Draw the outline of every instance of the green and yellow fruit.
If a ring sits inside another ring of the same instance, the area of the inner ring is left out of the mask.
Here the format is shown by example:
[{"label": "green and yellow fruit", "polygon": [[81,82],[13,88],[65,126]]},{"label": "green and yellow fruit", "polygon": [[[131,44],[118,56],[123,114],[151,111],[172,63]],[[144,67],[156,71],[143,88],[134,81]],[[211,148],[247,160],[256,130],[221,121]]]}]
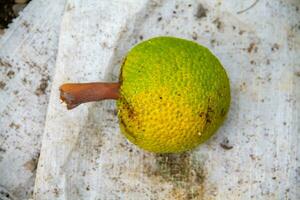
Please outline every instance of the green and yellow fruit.
[{"label": "green and yellow fruit", "polygon": [[[206,48],[194,42],[182,39],[171,37],[156,37],[141,43],[134,47],[128,54],[125,59],[121,68],[120,81],[118,87],[118,92],[113,99],[117,99],[118,115],[122,133],[133,143],[145,150],[158,153],[173,153],[186,151],[194,148],[211,137],[224,120],[230,104],[230,87],[228,78],[224,69],[216,57]],[[72,103],[76,106],[80,103]]]},{"label": "green and yellow fruit", "polygon": [[121,69],[120,81],[121,85],[120,90],[120,97],[117,102],[119,113],[119,118],[121,129],[124,134],[131,142],[148,151],[160,153],[182,152],[193,148],[206,140],[213,134],[223,121],[228,110],[230,102],[230,88],[228,78],[224,69],[218,60],[208,49],[193,42],[181,39],[170,37],[157,37],[141,43],[134,47],[128,54]]}]

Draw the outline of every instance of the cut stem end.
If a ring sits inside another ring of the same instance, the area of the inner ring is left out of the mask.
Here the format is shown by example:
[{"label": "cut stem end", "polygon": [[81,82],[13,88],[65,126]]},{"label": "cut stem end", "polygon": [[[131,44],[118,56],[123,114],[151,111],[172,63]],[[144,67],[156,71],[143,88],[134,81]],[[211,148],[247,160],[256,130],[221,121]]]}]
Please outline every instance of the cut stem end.
[{"label": "cut stem end", "polygon": [[59,89],[60,91],[60,99],[67,104],[67,109],[72,109],[83,103],[103,100],[108,99],[115,99],[115,100],[119,98],[119,93],[120,83],[109,83],[96,82],[92,83],[69,83],[61,85]]}]

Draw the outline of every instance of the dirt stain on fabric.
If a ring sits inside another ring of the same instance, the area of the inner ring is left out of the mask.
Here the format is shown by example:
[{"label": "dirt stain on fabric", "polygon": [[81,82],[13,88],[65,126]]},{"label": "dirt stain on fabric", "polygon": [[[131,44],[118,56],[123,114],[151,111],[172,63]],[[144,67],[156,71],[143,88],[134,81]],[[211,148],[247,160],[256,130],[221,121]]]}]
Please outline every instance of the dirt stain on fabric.
[{"label": "dirt stain on fabric", "polygon": [[203,199],[204,193],[204,181],[206,177],[205,171],[202,164],[192,159],[190,153],[184,153],[180,154],[158,154],[154,155],[156,168],[153,170],[147,170],[148,176],[155,176],[155,178],[160,177],[160,180],[169,183],[173,186],[168,195],[168,199],[178,199],[182,200],[199,199]]}]

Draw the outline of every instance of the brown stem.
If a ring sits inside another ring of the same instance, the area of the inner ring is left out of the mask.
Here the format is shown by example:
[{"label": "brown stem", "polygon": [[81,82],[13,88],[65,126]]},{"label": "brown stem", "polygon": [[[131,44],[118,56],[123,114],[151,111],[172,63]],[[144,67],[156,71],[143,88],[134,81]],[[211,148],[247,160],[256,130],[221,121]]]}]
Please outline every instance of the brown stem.
[{"label": "brown stem", "polygon": [[120,83],[107,83],[96,82],[92,83],[69,83],[61,85],[59,89],[60,89],[60,96],[61,100],[67,104],[67,108],[69,109],[73,109],[74,108],[82,103],[90,102],[94,101],[98,101],[106,99],[118,99],[119,97],[119,91]]}]

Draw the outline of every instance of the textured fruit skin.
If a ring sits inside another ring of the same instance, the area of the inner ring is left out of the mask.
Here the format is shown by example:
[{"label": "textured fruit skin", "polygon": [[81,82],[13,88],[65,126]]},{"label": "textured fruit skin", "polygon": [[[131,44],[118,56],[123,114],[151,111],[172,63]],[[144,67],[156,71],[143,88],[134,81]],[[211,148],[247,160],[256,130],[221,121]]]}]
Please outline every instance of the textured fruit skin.
[{"label": "textured fruit skin", "polygon": [[230,104],[230,87],[228,78],[226,72],[216,57],[206,48],[196,43],[187,40],[171,37],[156,37],[141,43],[136,46],[130,51],[125,59],[121,69],[120,80],[121,84],[120,91],[120,98],[117,102],[119,120],[122,133],[133,143],[145,150],[158,153],[176,153],[190,150],[208,139],[218,128],[224,120]]}]

